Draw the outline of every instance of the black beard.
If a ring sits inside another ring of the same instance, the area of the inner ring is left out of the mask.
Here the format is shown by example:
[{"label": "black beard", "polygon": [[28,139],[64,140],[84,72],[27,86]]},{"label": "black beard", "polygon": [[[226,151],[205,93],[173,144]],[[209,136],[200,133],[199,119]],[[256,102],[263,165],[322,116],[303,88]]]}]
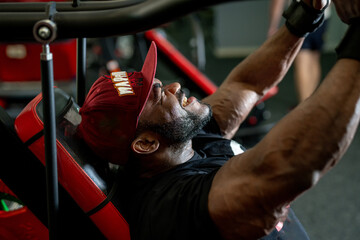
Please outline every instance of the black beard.
[{"label": "black beard", "polygon": [[142,132],[148,130],[157,133],[166,139],[167,139],[170,145],[175,146],[180,145],[187,142],[197,135],[202,128],[210,121],[212,114],[211,107],[205,103],[209,108],[209,112],[206,116],[202,117],[186,110],[188,116],[184,117],[180,117],[170,122],[160,124],[156,124],[145,121],[139,122],[137,129],[137,135]]}]

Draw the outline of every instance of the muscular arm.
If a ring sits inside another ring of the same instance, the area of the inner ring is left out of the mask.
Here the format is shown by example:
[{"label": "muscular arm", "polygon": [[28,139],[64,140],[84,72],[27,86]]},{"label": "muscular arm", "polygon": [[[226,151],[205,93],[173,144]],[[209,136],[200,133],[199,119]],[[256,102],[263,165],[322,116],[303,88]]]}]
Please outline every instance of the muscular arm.
[{"label": "muscular arm", "polygon": [[222,234],[227,239],[255,239],[267,233],[274,227],[281,217],[286,206],[303,192],[311,187],[332,167],[338,162],[351,142],[359,122],[360,114],[360,62],[349,59],[343,59],[338,61],[315,94],[280,121],[258,145],[243,154],[234,157],[218,171],[214,179],[209,196],[209,210],[212,218]]},{"label": "muscular arm", "polygon": [[241,124],[255,104],[270,89],[281,81],[292,63],[303,41],[303,38],[299,38],[293,35],[283,26],[278,32],[271,37],[255,52],[249,56],[232,70],[228,76],[219,88],[217,92],[203,100],[211,105],[213,110],[213,114],[225,138],[231,138],[236,132]]}]

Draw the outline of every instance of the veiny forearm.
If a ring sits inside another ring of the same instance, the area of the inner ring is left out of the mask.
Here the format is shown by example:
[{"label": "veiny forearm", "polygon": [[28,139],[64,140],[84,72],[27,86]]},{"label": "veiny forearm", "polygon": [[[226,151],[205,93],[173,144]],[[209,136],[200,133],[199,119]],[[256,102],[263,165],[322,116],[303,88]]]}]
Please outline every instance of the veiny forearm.
[{"label": "veiny forearm", "polygon": [[311,187],[333,166],[338,162],[351,142],[359,122],[360,114],[360,63],[354,60],[344,59],[337,62],[316,93],[281,120],[260,143],[243,154],[230,159],[220,170],[215,177],[209,196],[209,211],[213,219],[226,239],[255,239],[269,232],[282,215],[284,207],[292,201],[303,192]]},{"label": "veiny forearm", "polygon": [[298,38],[290,33],[284,25],[277,33],[270,38],[256,51],[250,55],[236,67],[232,71],[227,78],[226,82],[246,84],[245,85],[259,94],[263,95],[272,87],[278,84],[283,78],[287,72],[298,52],[304,39],[302,38]]},{"label": "veiny forearm", "polygon": [[360,112],[360,62],[348,59],[342,59],[336,64],[324,81],[315,94],[280,121],[278,125],[271,131],[260,145],[262,151],[270,155],[274,153],[280,154],[280,160],[302,171],[319,172],[320,176],[339,160],[351,141],[358,125]]},{"label": "veiny forearm", "polygon": [[217,92],[203,100],[212,106],[214,116],[224,136],[230,139],[235,133],[240,125],[257,102],[271,88],[281,81],[291,65],[303,41],[289,32],[284,26],[274,35],[270,38],[255,52],[249,56],[243,61],[236,66],[228,76]]}]

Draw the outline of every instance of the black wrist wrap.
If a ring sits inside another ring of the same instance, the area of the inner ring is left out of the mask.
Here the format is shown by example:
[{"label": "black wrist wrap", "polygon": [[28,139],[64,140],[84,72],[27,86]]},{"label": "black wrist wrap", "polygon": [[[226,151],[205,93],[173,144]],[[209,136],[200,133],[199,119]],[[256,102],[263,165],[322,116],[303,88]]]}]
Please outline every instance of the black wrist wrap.
[{"label": "black wrist wrap", "polygon": [[309,6],[302,1],[293,0],[291,4],[288,9],[284,11],[283,16],[286,20],[286,25],[289,31],[293,34],[299,37],[306,37],[309,33],[314,31],[323,23],[324,19],[324,12],[325,8],[329,5],[329,1],[325,7],[321,10],[317,10]]},{"label": "black wrist wrap", "polygon": [[357,19],[351,19],[350,22],[348,29],[340,43],[336,49],[335,48],[338,58],[338,59],[345,58],[355,59],[360,61],[360,18],[355,18]]}]

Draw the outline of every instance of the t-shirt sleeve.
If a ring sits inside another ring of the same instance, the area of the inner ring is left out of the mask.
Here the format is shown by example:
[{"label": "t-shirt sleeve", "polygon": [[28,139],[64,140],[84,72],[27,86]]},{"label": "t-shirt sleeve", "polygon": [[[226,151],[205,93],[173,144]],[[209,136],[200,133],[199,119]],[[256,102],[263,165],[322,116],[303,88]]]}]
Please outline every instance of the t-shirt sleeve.
[{"label": "t-shirt sleeve", "polygon": [[200,174],[177,177],[178,176],[167,176],[165,181],[155,185],[151,191],[142,199],[147,203],[142,205],[140,211],[143,213],[141,219],[136,220],[138,229],[133,229],[137,236],[136,239],[149,239],[166,240],[170,239],[174,240],[179,239],[195,240],[202,239],[219,239],[218,233],[209,215],[208,208],[208,195],[216,170],[208,174]]}]

